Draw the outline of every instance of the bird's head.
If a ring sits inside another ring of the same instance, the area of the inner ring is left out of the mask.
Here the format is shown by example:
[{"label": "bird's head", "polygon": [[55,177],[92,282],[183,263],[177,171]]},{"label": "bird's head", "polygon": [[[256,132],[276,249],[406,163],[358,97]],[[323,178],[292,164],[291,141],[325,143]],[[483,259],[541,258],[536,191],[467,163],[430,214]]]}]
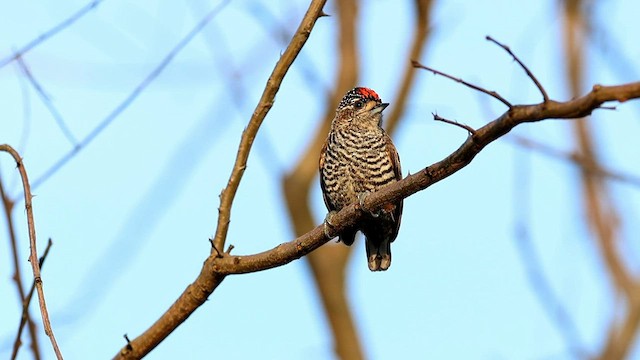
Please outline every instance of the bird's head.
[{"label": "bird's head", "polygon": [[386,103],[382,103],[380,98],[374,90],[363,87],[356,87],[345,94],[338,106],[336,110],[336,116],[334,122],[334,126],[380,127],[382,118],[382,111],[390,104]]}]

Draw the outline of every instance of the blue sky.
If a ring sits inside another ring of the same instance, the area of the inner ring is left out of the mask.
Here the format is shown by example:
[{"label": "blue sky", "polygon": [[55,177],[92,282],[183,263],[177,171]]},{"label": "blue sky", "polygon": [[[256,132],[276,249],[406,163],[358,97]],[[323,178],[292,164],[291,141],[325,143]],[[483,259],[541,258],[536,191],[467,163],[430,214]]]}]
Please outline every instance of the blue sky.
[{"label": "blue sky", "polygon": [[[219,194],[227,181],[239,140],[273,66],[286,45],[265,31],[265,8],[292,32],[307,8],[307,2],[232,1],[100,135],[54,175],[35,189],[34,209],[40,250],[51,236],[54,244],[42,275],[49,308],[60,347],[68,359],[112,357],[124,344],[123,333],[135,338],[157,319],[196,276],[210,249],[208,240],[215,230]],[[616,311],[612,287],[584,218],[576,167],[517,147],[507,137],[486,148],[466,169],[406,200],[400,235],[393,246],[394,264],[387,273],[369,273],[360,240],[349,263],[348,294],[368,358],[572,359],[565,341],[533,293],[515,243],[515,224],[524,218],[544,273],[576,325],[579,339],[587,352],[599,351]],[[98,8],[23,57],[76,138],[82,138],[115,109],[217,1],[131,2],[105,0]],[[201,308],[149,355],[148,359],[209,358],[214,355],[226,358],[333,359],[331,335],[304,260],[286,266],[264,272],[228,278]],[[560,6],[556,1],[521,2],[481,1],[438,1],[433,12],[433,33],[420,62],[496,91],[515,104],[537,103],[542,99],[533,84],[505,52],[483,39],[488,34],[509,45],[537,76],[554,100],[568,100],[563,61]],[[281,192],[280,177],[295,165],[322,116],[326,89],[334,82],[337,18],[320,18],[297,63],[293,65],[259,134],[234,205],[228,240],[239,255],[259,252],[293,238]],[[502,104],[451,81],[420,72],[403,120],[394,137],[405,173],[417,171],[453,152],[467,136],[461,129],[432,121],[432,111],[478,128],[506,110]],[[40,177],[55,161],[73,148],[15,62],[0,69],[0,141],[20,150],[32,181]],[[391,106],[409,45],[413,19],[411,1],[371,0],[362,2],[360,18],[361,85],[371,87]],[[594,33],[607,47],[591,42],[586,51],[585,92],[595,83],[614,84],[637,81],[640,51],[630,34],[638,34],[638,3],[620,0],[593,6],[593,19],[605,30]],[[639,103],[629,102],[612,111],[598,111],[586,120],[597,135],[597,146],[607,167],[638,175]],[[4,58],[86,4],[79,1],[6,3],[0,6],[0,58]],[[1,308],[0,357],[9,357],[20,308],[12,276],[8,241],[0,240]],[[638,270],[639,189],[610,182],[613,197],[623,214],[620,245],[632,268]],[[574,147],[569,120],[553,120],[519,127],[512,132],[570,152]],[[28,283],[28,243],[23,210],[13,211],[19,238],[24,282]],[[1,178],[14,197],[20,194],[19,180],[7,155],[0,157]],[[326,213],[318,187],[311,198],[318,225]],[[246,97],[238,98],[228,86],[231,75]],[[47,359],[54,357],[42,332],[40,344]],[[24,347],[20,359],[30,358]],[[330,1],[325,12],[335,13]],[[32,317],[40,317],[32,305]]]}]

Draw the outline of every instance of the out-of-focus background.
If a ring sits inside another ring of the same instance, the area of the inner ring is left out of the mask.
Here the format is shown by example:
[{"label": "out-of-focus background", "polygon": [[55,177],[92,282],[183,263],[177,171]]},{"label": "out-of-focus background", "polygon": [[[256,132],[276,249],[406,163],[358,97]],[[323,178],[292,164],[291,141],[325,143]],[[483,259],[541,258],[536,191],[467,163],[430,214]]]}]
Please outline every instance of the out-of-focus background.
[{"label": "out-of-focus background", "polygon": [[[639,103],[631,101],[581,120],[552,120],[521,126],[483,151],[466,169],[406,200],[400,235],[393,245],[393,265],[385,274],[368,271],[361,238],[351,250],[332,241],[308,257],[269,271],[227,278],[200,309],[150,354],[148,358],[307,359],[358,358],[509,359],[640,358],[635,339],[640,320],[640,237]],[[241,134],[259,98],[270,73],[307,8],[308,1],[212,1],[134,2],[105,0],[93,2],[4,2],[0,7],[0,141],[19,149],[34,187],[34,208],[40,253],[49,237],[54,242],[43,269],[44,290],[59,344],[67,359],[112,358],[125,343],[123,333],[133,338],[150,326],[195,278],[210,250],[208,239],[215,231],[219,193],[227,182]],[[432,113],[478,128],[507,110],[503,103],[449,80],[409,67],[412,59],[499,93],[514,104],[531,104],[543,100],[533,83],[506,52],[484,39],[487,34],[510,46],[541,82],[553,100],[567,100],[588,92],[593,84],[622,84],[640,79],[639,2],[630,0],[594,1],[436,1],[349,0],[328,2],[308,41],[288,74],[260,131],[233,208],[228,240],[237,255],[264,251],[320,224],[326,213],[316,177],[319,146],[339,98],[354,85],[373,87],[389,106],[384,120],[397,146],[405,173],[418,171],[454,151],[468,136],[462,129],[433,120]],[[21,312],[7,219],[0,219],[0,358],[10,358]],[[22,286],[28,291],[31,284],[26,223],[21,184],[12,158],[0,155],[0,180],[14,229]],[[31,308],[41,359],[53,359],[34,298]],[[32,334],[25,329],[18,359],[34,358]],[[217,11],[199,31],[196,26],[215,7]]]}]

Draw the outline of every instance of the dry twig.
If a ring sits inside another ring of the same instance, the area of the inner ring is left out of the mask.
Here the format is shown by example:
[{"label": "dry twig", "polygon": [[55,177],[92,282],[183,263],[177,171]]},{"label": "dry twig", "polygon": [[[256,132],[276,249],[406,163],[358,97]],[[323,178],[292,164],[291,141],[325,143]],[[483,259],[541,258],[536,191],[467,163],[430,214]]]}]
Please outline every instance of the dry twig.
[{"label": "dry twig", "polygon": [[[22,304],[23,304],[21,319],[16,337],[14,344],[13,351],[11,359],[13,360],[17,358],[17,356],[20,346],[21,342],[21,338],[22,332],[26,323],[31,320],[29,317],[29,313],[28,309],[34,293],[36,285],[35,279],[32,283],[30,290],[28,294],[23,300]],[[40,257],[39,262],[40,269],[42,269],[44,263],[49,253],[52,243],[51,239],[49,239],[43,255]],[[35,357],[39,358],[39,354],[34,354]]]},{"label": "dry twig", "polygon": [[509,47],[499,42],[490,36],[486,36],[486,40],[490,41],[494,43],[503,49],[511,55],[515,61],[519,64],[529,77],[534,83],[540,92],[543,98],[544,103],[549,100],[548,94],[539,81],[523,62],[513,53]]},{"label": "dry twig", "polygon": [[429,71],[436,75],[439,75],[464,85],[475,90],[482,92],[500,101],[509,108],[513,108],[513,105],[496,92],[488,90],[476,85],[470,83],[460,78],[456,77],[450,75],[440,71],[424,65],[415,60],[412,60],[412,66],[416,68],[421,68]]},{"label": "dry twig", "polygon": [[7,144],[4,144],[0,146],[0,151],[9,153],[13,157],[16,162],[18,170],[21,176],[23,186],[25,205],[30,243],[30,255],[29,260],[31,264],[35,283],[39,301],[42,318],[46,335],[50,338],[51,343],[57,358],[62,360],[62,355],[56,341],[54,333],[51,326],[45,299],[42,280],[40,270],[39,260],[37,254],[35,224],[33,214],[32,198],[29,180],[21,158],[17,151]]},{"label": "dry twig", "polygon": [[[18,256],[18,249],[16,235],[13,223],[12,212],[14,204],[5,191],[1,177],[0,179],[0,197],[2,201],[6,219],[8,232],[11,248],[14,271],[13,279],[16,284],[21,303],[24,303],[27,296],[23,287],[20,263]],[[38,342],[38,334],[36,330],[36,326],[27,308],[25,313],[24,311],[22,315],[22,320],[26,320],[31,340],[31,349],[34,359],[39,360],[41,357]],[[17,355],[21,342],[20,335],[17,340],[14,342],[13,353]],[[13,354],[11,358],[16,358]]]}]

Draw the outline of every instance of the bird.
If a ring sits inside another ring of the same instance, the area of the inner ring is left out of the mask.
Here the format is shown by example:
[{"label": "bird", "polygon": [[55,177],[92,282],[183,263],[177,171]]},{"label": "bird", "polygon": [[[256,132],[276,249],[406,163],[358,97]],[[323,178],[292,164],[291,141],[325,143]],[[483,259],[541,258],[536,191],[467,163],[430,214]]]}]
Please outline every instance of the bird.
[{"label": "bird", "polygon": [[[331,227],[331,217],[347,205],[357,202],[362,206],[367,195],[387,185],[402,179],[401,167],[398,153],[390,137],[381,126],[383,110],[390,104],[382,102],[379,96],[374,90],[364,87],[356,87],[346,93],[338,105],[326,140],[321,151],[319,161],[320,184],[324,201],[329,212],[325,220],[325,234],[329,237],[328,227]],[[386,271],[391,265],[391,244],[397,237],[402,216],[403,200],[387,204],[375,213],[365,213],[364,218],[356,225],[338,234],[340,242],[348,246],[353,245],[357,231],[364,233],[368,268],[372,271]]]}]

